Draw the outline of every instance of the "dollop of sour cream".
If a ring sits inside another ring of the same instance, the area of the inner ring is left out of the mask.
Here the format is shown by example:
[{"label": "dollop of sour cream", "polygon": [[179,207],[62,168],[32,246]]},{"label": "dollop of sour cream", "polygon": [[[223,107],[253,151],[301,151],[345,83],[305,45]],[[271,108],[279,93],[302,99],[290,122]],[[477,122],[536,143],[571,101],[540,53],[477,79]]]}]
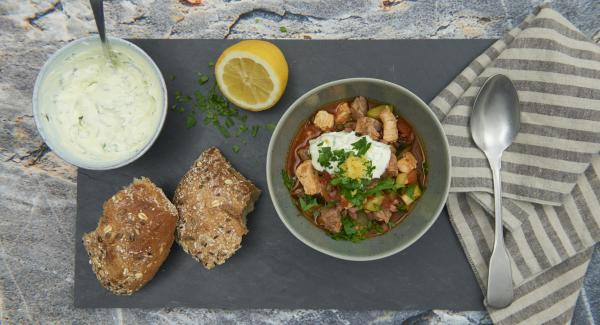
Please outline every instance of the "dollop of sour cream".
[{"label": "dollop of sour cream", "polygon": [[309,150],[311,157],[311,161],[314,168],[319,171],[325,171],[331,174],[339,173],[340,165],[336,162],[332,162],[330,166],[326,167],[322,166],[319,162],[319,150],[323,147],[330,147],[332,151],[342,149],[345,151],[353,151],[352,144],[357,142],[362,138],[366,138],[366,141],[371,144],[369,150],[365,153],[364,158],[370,161],[374,169],[372,174],[372,178],[378,178],[386,171],[391,155],[391,150],[389,145],[373,140],[368,136],[359,136],[354,132],[329,132],[323,134],[316,138],[309,141]]},{"label": "dollop of sour cream", "polygon": [[152,139],[162,119],[163,94],[160,80],[154,68],[148,60],[128,45],[117,42],[111,42],[112,61],[107,58],[99,40],[82,42],[52,64],[38,90],[38,103],[40,122],[52,144],[62,148],[61,152],[73,160],[88,166],[106,165],[122,161],[135,155]]}]

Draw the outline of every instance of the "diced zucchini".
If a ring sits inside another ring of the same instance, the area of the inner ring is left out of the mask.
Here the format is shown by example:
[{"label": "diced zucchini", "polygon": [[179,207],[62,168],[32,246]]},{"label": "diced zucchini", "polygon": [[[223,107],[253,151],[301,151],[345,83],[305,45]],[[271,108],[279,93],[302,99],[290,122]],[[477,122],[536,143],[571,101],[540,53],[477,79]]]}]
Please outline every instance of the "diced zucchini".
[{"label": "diced zucchini", "polygon": [[373,118],[377,119],[382,111],[387,107],[390,107],[390,109],[393,109],[389,106],[391,105],[381,105],[377,106],[368,110],[367,112],[367,116]]},{"label": "diced zucchini", "polygon": [[406,194],[402,194],[401,197],[402,201],[404,202],[406,206],[410,206],[414,201],[413,199]]},{"label": "diced zucchini", "polygon": [[413,195],[413,199],[415,199],[415,200],[419,198],[422,194],[422,192],[419,185],[417,184],[415,184],[415,187]]},{"label": "diced zucchini", "polygon": [[406,188],[405,192],[401,196],[401,198],[406,205],[408,206],[410,205],[423,194],[418,184],[414,184]]},{"label": "diced zucchini", "polygon": [[376,212],[380,210],[381,209],[381,205],[383,201],[384,197],[383,195],[379,195],[368,199],[367,200],[364,206],[366,210],[373,211],[371,212]]},{"label": "diced zucchini", "polygon": [[405,187],[408,181],[408,173],[399,173],[396,178],[396,187],[399,188]]}]

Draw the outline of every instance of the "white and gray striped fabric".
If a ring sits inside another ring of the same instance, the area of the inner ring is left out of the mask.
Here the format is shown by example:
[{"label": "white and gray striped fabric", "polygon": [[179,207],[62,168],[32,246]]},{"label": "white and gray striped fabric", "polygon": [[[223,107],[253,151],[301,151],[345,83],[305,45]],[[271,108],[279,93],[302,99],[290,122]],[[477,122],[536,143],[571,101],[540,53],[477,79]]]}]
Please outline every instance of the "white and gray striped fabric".
[{"label": "white and gray striped fabric", "polygon": [[469,134],[468,121],[474,99],[480,87],[489,76],[499,73],[507,75],[515,84],[521,101],[521,131],[502,158],[503,198],[503,213],[507,248],[511,259],[516,299],[507,309],[488,309],[493,322],[503,324],[569,323],[594,244],[600,239],[600,48],[589,40],[561,15],[549,8],[540,8],[476,59],[429,104],[442,122],[449,140],[452,159],[452,175],[451,192],[447,204],[451,221],[484,293],[487,283],[488,264],[493,245],[493,204],[491,171],[483,153],[475,146]]}]

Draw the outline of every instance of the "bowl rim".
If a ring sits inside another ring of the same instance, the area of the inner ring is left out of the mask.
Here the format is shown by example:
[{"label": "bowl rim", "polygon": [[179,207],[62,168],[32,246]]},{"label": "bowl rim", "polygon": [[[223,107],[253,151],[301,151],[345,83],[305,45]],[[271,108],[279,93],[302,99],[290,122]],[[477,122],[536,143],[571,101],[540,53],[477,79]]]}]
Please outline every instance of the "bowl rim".
[{"label": "bowl rim", "polygon": [[142,49],[130,41],[118,37],[106,36],[111,41],[118,42],[130,47],[144,58],[148,62],[158,78],[163,97],[162,102],[162,115],[154,134],[140,151],[126,159],[122,160],[110,165],[94,165],[82,163],[67,159],[62,151],[55,148],[50,142],[51,137],[45,132],[40,120],[38,104],[38,95],[41,84],[44,78],[53,64],[61,54],[83,42],[95,40],[100,40],[99,35],[91,35],[71,41],[52,54],[46,61],[37,75],[33,90],[32,99],[32,113],[37,130],[45,144],[58,156],[63,160],[70,164],[80,168],[91,170],[109,170],[118,168],[129,164],[138,159],[150,149],[158,137],[164,125],[168,111],[168,94],[165,81],[162,73],[152,58]]},{"label": "bowl rim", "polygon": [[[299,240],[306,245],[324,254],[344,260],[353,261],[369,261],[381,259],[396,254],[409,247],[422,237],[433,225],[438,219],[446,203],[448,197],[450,186],[450,171],[451,161],[448,141],[442,125],[429,106],[419,97],[411,91],[402,86],[389,81],[375,78],[357,77],[334,80],[315,87],[304,94],[294,101],[286,110],[279,120],[274,130],[269,143],[266,160],[266,172],[268,189],[270,197],[279,218],[290,232]],[[280,207],[275,194],[273,182],[270,171],[272,167],[271,162],[273,158],[272,154],[274,146],[275,140],[282,128],[282,121],[286,120],[293,110],[309,97],[327,88],[337,85],[354,82],[365,82],[388,86],[395,88],[401,91],[421,105],[426,108],[426,112],[433,120],[435,125],[441,132],[443,136],[443,147],[447,154],[447,163],[449,170],[446,177],[443,199],[439,205],[435,210],[435,217],[430,220],[413,238],[404,244],[380,253],[367,256],[355,256],[348,254],[335,252],[321,247],[315,244],[306,238],[289,224],[283,216],[284,214]]]}]

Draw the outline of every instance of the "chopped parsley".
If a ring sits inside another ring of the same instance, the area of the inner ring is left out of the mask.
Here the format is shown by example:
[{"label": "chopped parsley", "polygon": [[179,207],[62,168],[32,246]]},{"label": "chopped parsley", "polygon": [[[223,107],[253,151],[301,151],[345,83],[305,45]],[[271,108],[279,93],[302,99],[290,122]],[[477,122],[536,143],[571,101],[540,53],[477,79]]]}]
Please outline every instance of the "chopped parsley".
[{"label": "chopped parsley", "polygon": [[321,146],[319,149],[319,154],[318,161],[323,167],[328,168],[332,167],[332,163],[337,163],[338,165],[345,161],[349,157],[349,152],[347,152],[342,149],[335,150],[331,150],[331,147],[325,147]]},{"label": "chopped parsley", "polygon": [[304,196],[299,198],[299,202],[300,206],[303,211],[308,211],[313,208],[317,206],[318,206],[317,198],[307,195]]},{"label": "chopped parsley", "polygon": [[258,133],[260,126],[258,125],[254,125],[253,127],[252,125],[251,133],[252,137],[256,137]]},{"label": "chopped parsley", "polygon": [[410,199],[414,199],[414,193],[417,185],[415,184],[414,184],[407,187],[405,193]]},{"label": "chopped parsley", "polygon": [[330,237],[335,240],[346,240],[354,242],[359,242],[368,238],[366,235],[374,230],[378,233],[383,233],[383,227],[377,222],[369,220],[366,226],[361,226],[357,225],[355,221],[351,218],[347,216],[343,216],[341,221],[342,223],[342,227],[339,233],[330,233]]},{"label": "chopped parsley", "polygon": [[282,169],[281,172],[282,177],[284,185],[290,190],[292,189],[295,182],[294,177],[289,175],[286,171]]},{"label": "chopped parsley", "polygon": [[[171,107],[171,111],[185,114],[184,122],[186,127],[189,128],[196,126],[198,121],[201,121],[203,125],[211,125],[220,132],[223,137],[228,138],[235,136],[239,142],[234,148],[239,147],[248,143],[248,132],[253,137],[257,137],[260,125],[254,125],[251,129],[247,123],[248,115],[241,110],[231,104],[222,94],[219,90],[215,80],[209,87],[208,83],[210,79],[209,74],[198,73],[198,84],[201,88],[194,91],[193,97],[185,95],[180,91],[175,91],[174,96],[174,103]],[[275,129],[276,123],[269,123],[263,126],[263,127],[271,131]],[[207,66],[212,67],[216,64],[213,61],[209,61]],[[238,153],[239,149],[233,151]]]},{"label": "chopped parsley", "polygon": [[200,85],[204,85],[209,79],[208,75],[203,74],[199,74],[198,82]]},{"label": "chopped parsley", "polygon": [[377,195],[381,193],[382,191],[387,190],[394,190],[396,189],[395,180],[392,178],[383,178],[372,188],[368,189],[366,193],[368,195]]},{"label": "chopped parsley", "polygon": [[186,126],[187,128],[191,128],[195,126],[197,123],[196,117],[193,115],[188,115],[186,118]]},{"label": "chopped parsley", "polygon": [[359,140],[352,144],[352,146],[355,151],[357,156],[360,157],[364,156],[367,152],[371,146],[371,143],[367,141],[367,137],[361,137]]},{"label": "chopped parsley", "polygon": [[287,28],[284,26],[280,26],[280,29],[279,27],[280,32],[285,33],[287,32]]},{"label": "chopped parsley", "polygon": [[237,145],[233,145],[232,147],[232,151],[235,153],[239,152],[240,150],[240,146],[236,144]]}]

